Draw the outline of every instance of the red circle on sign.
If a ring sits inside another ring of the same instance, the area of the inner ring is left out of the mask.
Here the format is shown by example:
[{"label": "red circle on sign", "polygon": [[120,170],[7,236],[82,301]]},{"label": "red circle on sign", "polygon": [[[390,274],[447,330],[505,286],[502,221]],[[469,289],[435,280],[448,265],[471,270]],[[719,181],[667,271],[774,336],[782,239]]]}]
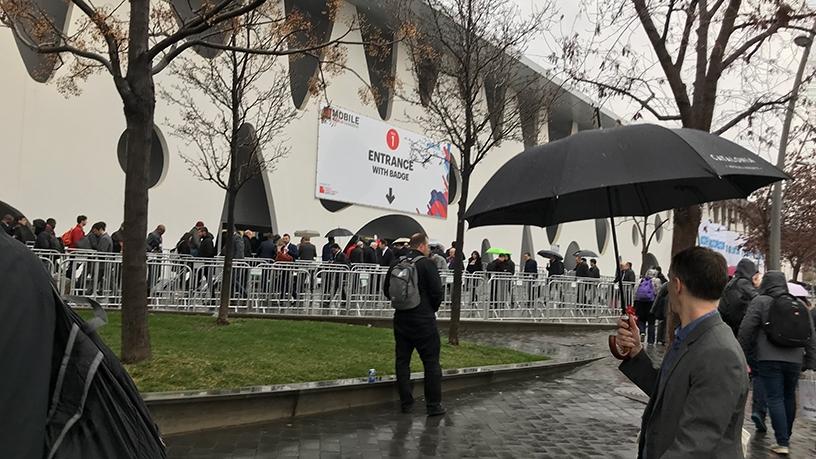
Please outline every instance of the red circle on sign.
[{"label": "red circle on sign", "polygon": [[389,149],[394,150],[398,150],[400,140],[398,132],[394,129],[389,129],[386,135],[386,142]]}]

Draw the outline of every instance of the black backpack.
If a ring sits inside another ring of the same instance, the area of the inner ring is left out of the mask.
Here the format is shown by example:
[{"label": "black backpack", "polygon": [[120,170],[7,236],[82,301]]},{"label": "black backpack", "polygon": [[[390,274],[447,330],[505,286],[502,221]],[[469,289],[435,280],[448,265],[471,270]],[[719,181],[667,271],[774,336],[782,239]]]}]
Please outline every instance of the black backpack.
[{"label": "black backpack", "polygon": [[789,347],[793,348],[806,346],[810,339],[813,331],[810,315],[806,305],[788,293],[785,293],[774,299],[769,308],[768,318],[763,327],[770,342],[781,347]]}]

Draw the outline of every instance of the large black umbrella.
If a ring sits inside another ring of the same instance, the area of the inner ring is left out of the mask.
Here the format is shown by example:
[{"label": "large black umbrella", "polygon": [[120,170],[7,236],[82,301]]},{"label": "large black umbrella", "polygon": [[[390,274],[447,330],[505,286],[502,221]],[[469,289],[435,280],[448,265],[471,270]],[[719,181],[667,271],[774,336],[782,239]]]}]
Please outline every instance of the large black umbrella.
[{"label": "large black umbrella", "polygon": [[0,201],[0,217],[7,215],[11,215],[15,220],[19,217],[25,215],[6,202]]},{"label": "large black umbrella", "polygon": [[538,255],[544,257],[544,258],[555,259],[563,259],[563,256],[559,253],[555,251],[551,250],[542,250],[537,252]]},{"label": "large black umbrella", "polygon": [[356,234],[362,237],[372,237],[376,235],[379,239],[393,240],[402,237],[410,237],[414,234],[419,233],[425,233],[424,229],[416,220],[409,216],[397,214],[392,214],[377,218],[371,221],[358,230]]},{"label": "large black umbrella", "polygon": [[574,257],[580,257],[584,258],[593,257],[598,257],[598,256],[594,251],[588,250],[578,250],[571,255]]},{"label": "large black umbrella", "polygon": [[[671,129],[648,124],[579,132],[563,139],[531,148],[511,159],[499,169],[481,190],[465,214],[470,227],[509,224],[547,226],[565,222],[609,217],[612,221],[612,233],[616,260],[620,260],[614,216],[646,216],[665,210],[713,201],[746,197],[757,189],[786,178],[785,174],[761,158],[731,141],[702,131],[687,129]],[[624,293],[621,280],[618,288]]]},{"label": "large black umbrella", "polygon": [[[578,132],[563,139],[527,149],[504,164],[481,190],[465,214],[470,227],[512,224],[546,226],[573,221],[620,216],[646,216],[662,211],[706,202],[745,197],[757,189],[788,177],[771,164],[737,144],[715,135],[693,129],[671,129],[648,124]],[[619,259],[616,229],[613,220],[612,229],[616,259]]]}]

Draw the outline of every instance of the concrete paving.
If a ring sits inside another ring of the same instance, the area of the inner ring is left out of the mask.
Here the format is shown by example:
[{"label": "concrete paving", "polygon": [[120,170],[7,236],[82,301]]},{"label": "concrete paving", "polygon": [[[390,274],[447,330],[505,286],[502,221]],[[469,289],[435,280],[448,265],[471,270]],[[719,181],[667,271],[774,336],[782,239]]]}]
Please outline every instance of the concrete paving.
[{"label": "concrete paving", "polygon": [[[399,414],[396,406],[377,406],[320,416],[301,418],[261,425],[167,438],[170,458],[275,458],[282,457],[319,458],[448,457],[503,458],[635,458],[640,419],[644,407],[642,394],[617,369],[617,362],[609,357],[559,377],[493,385],[447,398],[448,414],[437,418],[426,418],[421,407],[413,414]],[[476,333],[466,339],[550,355],[556,358],[587,357],[606,353],[606,332],[559,333],[519,333],[511,335],[499,333]],[[791,444],[792,458],[816,458],[816,423],[798,418]],[[746,441],[749,459],[775,457],[768,449],[773,440],[773,433],[754,435],[752,422],[746,418]],[[659,359],[660,351],[650,350]]]}]

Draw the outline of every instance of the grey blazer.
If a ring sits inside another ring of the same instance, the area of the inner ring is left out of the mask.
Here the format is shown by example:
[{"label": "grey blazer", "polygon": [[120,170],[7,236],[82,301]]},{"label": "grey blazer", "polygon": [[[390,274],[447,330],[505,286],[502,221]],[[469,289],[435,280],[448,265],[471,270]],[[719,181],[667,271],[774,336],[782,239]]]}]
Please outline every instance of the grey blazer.
[{"label": "grey blazer", "polygon": [[645,351],[620,365],[620,370],[651,398],[642,419],[638,458],[648,459],[693,458],[711,458],[736,459],[744,457],[741,442],[741,434],[748,389],[747,363],[742,351],[730,328],[722,320],[719,314],[715,314],[699,324],[680,345],[677,356],[662,378]]}]

